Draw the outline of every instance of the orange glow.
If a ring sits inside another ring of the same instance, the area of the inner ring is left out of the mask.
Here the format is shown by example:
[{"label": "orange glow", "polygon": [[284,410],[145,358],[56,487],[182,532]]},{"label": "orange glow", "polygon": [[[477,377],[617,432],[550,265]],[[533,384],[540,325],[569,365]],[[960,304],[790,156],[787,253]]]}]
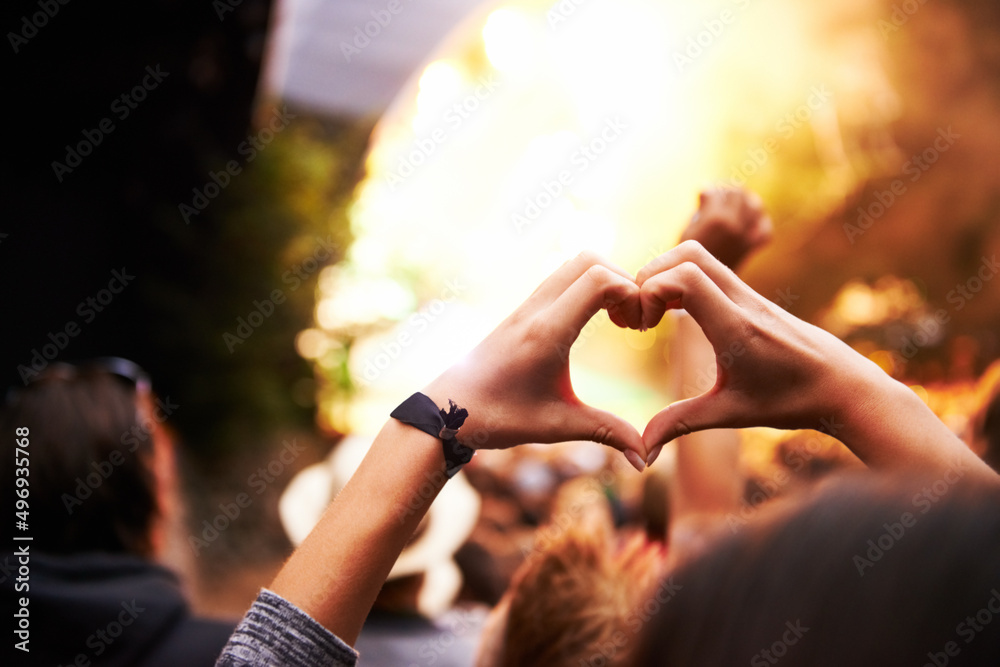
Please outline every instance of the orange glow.
[{"label": "orange glow", "polygon": [[[383,372],[401,388],[454,361],[456,349],[466,349],[521,302],[554,268],[581,250],[595,250],[632,273],[676,242],[706,185],[721,182],[744,184],[760,192],[769,206],[776,202],[805,216],[835,207],[864,175],[857,165],[872,163],[850,153],[859,142],[845,139],[844,128],[891,122],[897,108],[882,71],[872,65],[882,47],[871,4],[855,0],[805,10],[798,0],[721,1],[653,0],[589,0],[585,4],[522,0],[501,3],[460,27],[415,75],[376,127],[366,161],[367,173],[350,211],[355,242],[341,275],[322,281],[316,323],[333,338],[359,337],[351,350],[350,372],[361,387],[353,425],[362,431],[381,422],[387,405],[371,407],[369,402],[399,398],[361,381],[366,364],[400,333],[410,332],[421,352]],[[640,429],[649,417],[649,408],[669,401],[665,381],[631,379],[611,384],[595,369],[616,354],[634,367],[661,366],[670,331],[626,338],[626,345],[600,328],[574,355],[579,396],[602,407],[614,406]],[[876,318],[888,307],[877,296],[860,288],[845,295],[836,314],[849,326]],[[449,284],[463,287],[439,320],[407,326],[410,318],[433,306]]]}]

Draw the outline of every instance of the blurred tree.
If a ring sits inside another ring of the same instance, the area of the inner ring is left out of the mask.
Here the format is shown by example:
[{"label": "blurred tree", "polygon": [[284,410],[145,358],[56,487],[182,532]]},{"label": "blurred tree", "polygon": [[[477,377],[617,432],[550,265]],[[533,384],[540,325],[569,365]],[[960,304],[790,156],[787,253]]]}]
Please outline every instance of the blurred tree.
[{"label": "blurred tree", "polygon": [[[6,317],[2,368],[7,385],[20,385],[33,364],[113,354],[133,358],[151,372],[156,389],[180,406],[170,419],[191,449],[205,456],[262,441],[269,430],[310,423],[312,412],[300,389],[312,371],[294,352],[294,335],[309,324],[318,266],[292,281],[286,274],[323,257],[321,241],[335,249],[325,257],[335,261],[349,243],[343,216],[336,215],[336,201],[351,189],[366,134],[347,121],[320,123],[295,110],[256,101],[271,4],[269,0],[217,3],[194,0],[155,0],[147,3],[57,4],[54,15],[41,17],[38,2],[16,2],[8,6],[9,110],[2,180],[10,203],[0,228],[0,273]],[[245,342],[228,346],[224,338],[276,291],[286,296]],[[99,310],[82,305],[108,287],[113,270],[135,278]],[[180,205],[196,201],[195,188],[207,199],[206,207],[186,220]],[[70,322],[80,327],[77,336],[64,335]]]},{"label": "blurred tree", "polygon": [[[884,71],[895,95],[893,118],[881,136],[857,127],[840,127],[841,135],[856,140],[844,142],[858,152],[883,153],[887,156],[878,167],[854,165],[860,180],[835,207],[811,218],[791,210],[775,219],[787,223],[778,229],[774,243],[753,260],[744,273],[749,283],[768,296],[791,292],[796,297],[791,312],[808,319],[818,318],[844,285],[853,279],[871,283],[888,274],[918,285],[929,310],[946,322],[945,335],[933,344],[919,346],[904,372],[911,380],[938,380],[957,368],[960,375],[979,374],[1000,355],[1000,282],[994,281],[998,266],[992,259],[1000,250],[1000,27],[1000,4],[987,0],[949,0],[939,3],[899,3],[892,0],[874,0],[872,4],[877,20],[864,27],[880,31],[884,60],[871,65]],[[907,344],[906,337],[886,349],[898,355]],[[776,173],[788,173],[783,162]]]}]

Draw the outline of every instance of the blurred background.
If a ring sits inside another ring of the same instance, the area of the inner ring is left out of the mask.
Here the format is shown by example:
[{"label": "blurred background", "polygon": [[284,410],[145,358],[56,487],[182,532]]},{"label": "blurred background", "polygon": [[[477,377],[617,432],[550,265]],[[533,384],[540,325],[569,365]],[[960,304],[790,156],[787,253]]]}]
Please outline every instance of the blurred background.
[{"label": "blurred background", "polygon": [[[134,359],[152,374],[155,391],[178,405],[166,423],[182,443],[187,521],[176,551],[200,612],[239,615],[291,549],[277,520],[276,500],[296,471],[323,458],[343,433],[373,435],[394,406],[467,352],[559,264],[584,249],[596,250],[632,272],[675,244],[705,186],[738,184],[760,193],[775,222],[775,242],[752,258],[743,275],[754,288],[795,314],[835,333],[919,393],[958,434],[986,390],[981,377],[1000,354],[1000,292],[995,255],[1000,249],[1000,7],[986,0],[847,0],[833,5],[780,0],[515,0],[483,2],[475,0],[156,0],[145,3],[66,4],[47,15],[36,1],[7,5],[8,114],[2,180],[9,203],[0,226],[0,273],[4,296],[4,380],[16,387],[47,363],[113,354]],[[468,569],[487,552],[493,565],[467,596],[492,602],[527,548],[554,489],[571,477],[597,474],[625,522],[648,492],[607,458],[596,444],[489,453],[468,466],[469,478],[484,496],[481,524],[464,560]],[[619,331],[601,314],[585,329],[573,352],[573,383],[582,399],[642,425],[670,399],[665,378],[673,332],[669,320],[647,334]],[[812,436],[753,430],[744,433],[744,462],[750,479],[766,479],[803,447],[804,476],[851,460],[838,444]],[[243,517],[203,550],[186,542],[262,469],[268,482]],[[305,448],[289,462],[279,452],[292,440]]]}]

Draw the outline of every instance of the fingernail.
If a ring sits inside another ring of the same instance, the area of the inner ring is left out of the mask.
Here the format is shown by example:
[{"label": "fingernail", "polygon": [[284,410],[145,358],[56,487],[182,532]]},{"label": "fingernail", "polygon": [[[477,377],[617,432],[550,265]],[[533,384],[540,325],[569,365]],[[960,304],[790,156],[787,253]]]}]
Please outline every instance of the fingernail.
[{"label": "fingernail", "polygon": [[631,450],[626,450],[624,453],[625,457],[634,468],[639,472],[643,472],[645,465],[640,456],[635,452]]},{"label": "fingernail", "polygon": [[658,445],[651,451],[647,458],[646,465],[651,466],[660,454],[663,447],[663,445]]}]

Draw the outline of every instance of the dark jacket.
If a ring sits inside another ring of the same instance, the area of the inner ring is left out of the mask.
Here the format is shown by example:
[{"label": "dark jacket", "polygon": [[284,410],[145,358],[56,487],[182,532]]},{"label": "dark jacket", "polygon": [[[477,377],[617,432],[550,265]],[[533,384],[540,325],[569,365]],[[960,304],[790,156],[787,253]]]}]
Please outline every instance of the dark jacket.
[{"label": "dark jacket", "polygon": [[[30,545],[26,573],[21,569],[24,558],[7,553],[0,555],[0,596],[3,600],[3,615],[8,624],[5,652],[13,657],[15,665],[69,665],[92,666],[194,667],[213,665],[234,628],[236,623],[193,618],[183,595],[177,577],[167,569],[137,557],[118,554],[91,553],[65,556],[50,556],[34,550],[36,545]],[[22,598],[27,600],[29,653],[13,648],[22,639],[9,631],[24,623],[13,615],[23,613]]]}]

